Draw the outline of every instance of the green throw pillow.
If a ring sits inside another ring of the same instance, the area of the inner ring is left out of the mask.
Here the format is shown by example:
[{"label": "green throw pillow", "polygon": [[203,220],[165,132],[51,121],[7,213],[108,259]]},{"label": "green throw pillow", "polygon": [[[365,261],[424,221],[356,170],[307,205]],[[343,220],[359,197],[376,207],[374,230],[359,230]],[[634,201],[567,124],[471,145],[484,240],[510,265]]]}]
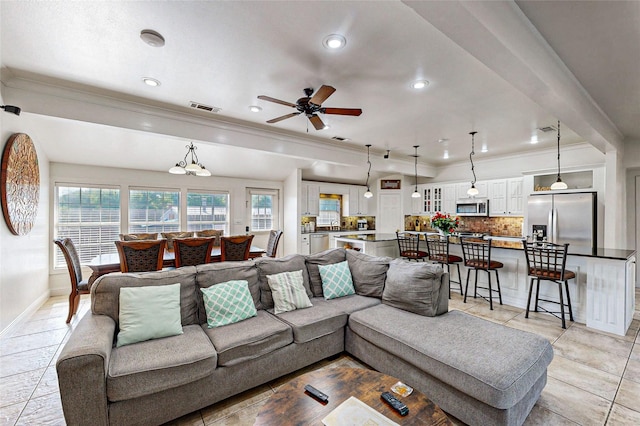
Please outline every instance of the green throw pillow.
[{"label": "green throw pillow", "polygon": [[322,282],[322,286],[324,298],[328,300],[345,296],[355,294],[355,291],[351,274],[347,261],[328,265],[319,265],[319,270]]},{"label": "green throw pillow", "polygon": [[180,283],[170,285],[133,287],[121,287],[119,297],[119,326],[120,330],[117,336],[117,347],[143,341],[182,334],[180,303]]},{"label": "green throw pillow", "polygon": [[312,305],[303,285],[303,270],[298,271],[284,272],[277,274],[267,275],[268,283],[271,290],[274,303],[274,313],[278,314],[298,309],[311,307]]},{"label": "green throw pillow", "polygon": [[206,288],[202,288],[205,309],[207,317],[208,328],[213,328],[238,322],[257,315],[256,307],[248,287],[248,281],[244,280],[233,280],[216,284]]}]

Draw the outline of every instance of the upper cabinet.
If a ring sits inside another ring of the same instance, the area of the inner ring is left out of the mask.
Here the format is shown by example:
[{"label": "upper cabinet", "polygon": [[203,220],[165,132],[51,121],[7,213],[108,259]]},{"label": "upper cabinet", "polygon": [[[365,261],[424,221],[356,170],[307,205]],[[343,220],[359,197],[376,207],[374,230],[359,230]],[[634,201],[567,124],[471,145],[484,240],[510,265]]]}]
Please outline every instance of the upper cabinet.
[{"label": "upper cabinet", "polygon": [[364,197],[367,188],[362,186],[350,186],[348,194],[348,202],[345,209],[343,206],[343,212],[344,216],[372,216],[376,214],[371,211],[369,204],[369,199]]},{"label": "upper cabinet", "polygon": [[447,184],[443,185],[442,198],[442,211],[449,214],[454,215],[456,212],[457,188],[458,184]]},{"label": "upper cabinet", "polygon": [[513,178],[509,179],[501,179],[489,181],[489,216],[519,216],[523,215],[524,211],[523,182],[523,178]]},{"label": "upper cabinet", "polygon": [[[456,184],[457,188],[457,199],[471,198],[467,193],[472,184],[468,181],[466,182]],[[478,194],[473,198],[488,198],[488,181],[477,181],[475,184],[476,189],[478,190]]]},{"label": "upper cabinet", "polygon": [[520,216],[524,215],[524,178],[512,178],[507,180],[507,214],[516,216]]},{"label": "upper cabinet", "polygon": [[303,182],[301,186],[301,192],[300,207],[301,215],[306,216],[319,216],[319,202],[320,188],[319,184],[311,183],[307,183]]}]

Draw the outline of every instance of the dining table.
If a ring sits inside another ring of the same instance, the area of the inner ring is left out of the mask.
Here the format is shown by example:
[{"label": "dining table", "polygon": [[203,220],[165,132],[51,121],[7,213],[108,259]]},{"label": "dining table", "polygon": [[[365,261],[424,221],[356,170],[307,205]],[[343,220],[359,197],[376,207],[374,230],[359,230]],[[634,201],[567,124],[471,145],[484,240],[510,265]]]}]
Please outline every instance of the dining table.
[{"label": "dining table", "polygon": [[[86,265],[92,270],[92,274],[88,279],[89,288],[98,277],[109,273],[120,272],[120,259],[117,252],[102,254],[95,257]],[[163,268],[175,267],[175,254],[173,250],[165,249],[163,256]],[[265,249],[251,245],[250,250],[249,259],[261,257],[265,253]],[[211,262],[221,262],[221,250],[220,246],[213,246],[211,253]]]}]

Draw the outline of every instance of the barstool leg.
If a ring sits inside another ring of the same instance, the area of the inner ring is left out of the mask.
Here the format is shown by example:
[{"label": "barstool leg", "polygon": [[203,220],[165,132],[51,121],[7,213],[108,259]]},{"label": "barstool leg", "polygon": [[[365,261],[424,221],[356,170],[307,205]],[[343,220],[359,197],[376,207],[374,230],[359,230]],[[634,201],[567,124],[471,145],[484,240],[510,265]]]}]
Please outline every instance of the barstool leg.
[{"label": "barstool leg", "polygon": [[495,270],[496,276],[498,290],[499,298],[500,305],[504,304],[502,303],[501,290],[499,278],[498,271],[497,269]]},{"label": "barstool leg", "polygon": [[[451,299],[451,276],[450,267],[448,263],[446,264],[447,268],[447,272],[449,273],[449,293],[448,298]],[[444,264],[440,264],[443,265],[444,267]]]},{"label": "barstool leg", "polygon": [[492,295],[493,292],[492,287],[491,281],[490,270],[487,269],[486,271],[488,275],[488,280],[489,294],[490,310],[493,310]]},{"label": "barstool leg", "polygon": [[569,281],[565,280],[565,285],[567,300],[569,311],[570,316],[570,320],[573,322],[574,321],[573,317],[572,310],[570,295],[569,291],[568,282]]},{"label": "barstool leg", "polygon": [[464,303],[466,303],[468,293],[468,289],[470,273],[471,269],[469,269],[471,268],[467,269],[467,274],[465,292],[463,302]]},{"label": "barstool leg", "polygon": [[529,318],[530,306],[531,299],[532,295],[533,286],[534,278],[531,278],[530,281],[528,299],[526,311],[525,318]]},{"label": "barstool leg", "polygon": [[563,294],[562,283],[555,281],[558,285],[559,293],[560,304],[562,321],[562,328],[566,330],[565,315],[564,303]]},{"label": "barstool leg", "polygon": [[475,272],[474,290],[474,299],[478,298],[477,297],[477,288],[478,274],[478,270],[476,267]]},{"label": "barstool leg", "polygon": [[534,310],[536,312],[538,312],[539,299],[540,287],[540,278],[537,278],[536,293],[535,305]]},{"label": "barstool leg", "polygon": [[456,263],[456,265],[458,273],[459,280],[460,292],[462,296],[463,294],[463,290],[461,282],[461,275],[459,265],[459,263]]}]

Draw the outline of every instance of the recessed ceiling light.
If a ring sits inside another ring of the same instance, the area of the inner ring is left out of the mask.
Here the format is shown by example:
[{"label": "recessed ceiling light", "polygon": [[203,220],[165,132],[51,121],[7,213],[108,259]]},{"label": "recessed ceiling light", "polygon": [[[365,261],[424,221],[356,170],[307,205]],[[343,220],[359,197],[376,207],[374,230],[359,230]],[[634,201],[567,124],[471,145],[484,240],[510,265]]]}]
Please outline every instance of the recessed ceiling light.
[{"label": "recessed ceiling light", "polygon": [[533,135],[530,140],[530,143],[533,144],[537,144],[539,142],[538,139],[537,135]]},{"label": "recessed ceiling light", "polygon": [[429,81],[425,80],[416,80],[418,81],[414,81],[411,85],[412,88],[417,89],[422,89],[426,88],[429,84]]},{"label": "recessed ceiling light", "polygon": [[482,153],[484,153],[488,152],[488,148],[486,144],[483,144],[481,150]]},{"label": "recessed ceiling light", "polygon": [[333,50],[343,48],[346,44],[346,40],[344,36],[337,34],[332,34],[327,36],[323,39],[323,43],[324,47],[328,48]]},{"label": "recessed ceiling light", "polygon": [[449,158],[449,154],[448,150],[445,150],[444,152],[443,159],[447,159]]},{"label": "recessed ceiling light", "polygon": [[153,78],[146,77],[142,79],[145,84],[152,87],[156,87],[161,85],[160,81]]},{"label": "recessed ceiling light", "polygon": [[153,47],[161,47],[165,45],[165,40],[163,36],[159,33],[153,30],[147,29],[141,31],[140,37],[144,42]]},{"label": "recessed ceiling light", "polygon": [[251,112],[257,112],[255,113],[262,111],[262,107],[255,105],[250,105],[249,108]]},{"label": "recessed ceiling light", "polygon": [[445,143],[449,141],[450,140],[446,138],[442,138],[437,141],[440,143]]}]

